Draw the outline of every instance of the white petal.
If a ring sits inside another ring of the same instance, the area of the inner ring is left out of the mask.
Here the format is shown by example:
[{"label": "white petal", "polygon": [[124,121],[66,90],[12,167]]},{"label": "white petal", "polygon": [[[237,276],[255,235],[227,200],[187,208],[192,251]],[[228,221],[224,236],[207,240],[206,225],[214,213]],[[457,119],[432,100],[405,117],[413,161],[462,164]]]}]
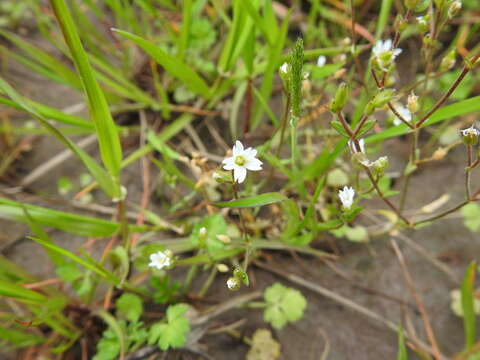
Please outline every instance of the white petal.
[{"label": "white petal", "polygon": [[263,163],[259,160],[255,158],[254,158],[250,160],[245,164],[246,169],[253,171],[257,171],[262,170],[262,165]]},{"label": "white petal", "polygon": [[234,168],[234,181],[241,183],[245,180],[247,172],[246,168],[238,166]]},{"label": "white petal", "polygon": [[233,154],[234,158],[235,157],[241,154],[244,150],[243,144],[238,140],[237,140],[234,145],[232,150]]},{"label": "white petal", "polygon": [[235,166],[234,157],[230,157],[225,159],[221,162],[224,164],[223,169],[228,170],[233,170]]},{"label": "white petal", "polygon": [[391,49],[392,45],[392,41],[391,39],[387,39],[383,44],[383,51],[386,52],[384,51],[389,51]]},{"label": "white petal", "polygon": [[393,52],[393,56],[395,57],[402,53],[402,49],[398,48],[396,48]]}]

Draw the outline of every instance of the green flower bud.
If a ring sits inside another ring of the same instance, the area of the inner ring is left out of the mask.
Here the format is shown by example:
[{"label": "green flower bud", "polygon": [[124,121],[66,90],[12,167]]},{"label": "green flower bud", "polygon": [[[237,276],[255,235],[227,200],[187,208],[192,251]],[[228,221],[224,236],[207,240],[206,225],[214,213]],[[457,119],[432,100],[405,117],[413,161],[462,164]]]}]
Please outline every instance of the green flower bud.
[{"label": "green flower bud", "polygon": [[380,108],[386,105],[392,98],[394,94],[394,90],[390,89],[385,89],[376,94],[374,98],[368,102],[365,108],[365,113],[366,115],[370,115],[374,112],[376,108]]},{"label": "green flower bud", "polygon": [[238,266],[236,266],[233,272],[233,276],[244,284],[244,285],[248,286],[249,284],[249,279],[247,274],[243,269]]},{"label": "green flower bud", "polygon": [[384,156],[382,157],[381,157],[372,163],[372,167],[375,174],[380,177],[381,175],[382,177],[385,171],[389,166],[389,162],[388,157]]},{"label": "green flower bud", "polygon": [[348,93],[349,95],[349,88],[347,84],[346,83],[342,83],[339,87],[331,104],[330,108],[332,112],[337,113],[341,111],[344,107],[347,101]]},{"label": "green flower bud", "polygon": [[451,51],[442,59],[439,70],[442,72],[450,69],[455,65],[456,59],[456,51],[455,49]]},{"label": "green flower bud", "polygon": [[233,180],[232,175],[230,171],[226,171],[218,169],[214,171],[213,176],[214,180],[218,183],[233,183]]}]

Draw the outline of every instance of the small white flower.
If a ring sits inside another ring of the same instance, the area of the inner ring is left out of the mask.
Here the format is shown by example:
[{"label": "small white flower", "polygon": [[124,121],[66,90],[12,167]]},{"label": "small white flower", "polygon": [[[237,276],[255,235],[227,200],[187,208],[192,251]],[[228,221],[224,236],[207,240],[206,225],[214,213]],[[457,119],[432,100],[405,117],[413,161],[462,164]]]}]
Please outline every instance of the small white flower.
[{"label": "small white flower", "polygon": [[230,277],[227,281],[227,285],[228,289],[234,291],[239,289],[240,287],[240,282],[237,278],[233,277]]},{"label": "small white flower", "polygon": [[165,250],[164,252],[160,251],[156,253],[150,255],[150,261],[149,265],[150,267],[154,267],[160,270],[171,265],[172,261],[171,256],[172,258],[172,254],[170,250]]},{"label": "small white flower", "polygon": [[325,56],[319,56],[317,60],[317,65],[318,67],[322,67],[326,64],[326,60],[327,60]]},{"label": "small white flower", "polygon": [[289,64],[285,62],[280,68],[280,72],[284,74],[288,74],[289,70]]},{"label": "small white flower", "polygon": [[418,16],[420,17],[416,17],[417,22],[419,25],[426,26],[428,25],[427,20],[425,17],[426,16]]},{"label": "small white flower", "polygon": [[462,136],[466,137],[471,136],[477,136],[477,138],[480,134],[480,133],[473,125],[469,128],[461,130],[461,132]]},{"label": "small white flower", "polygon": [[207,229],[205,227],[201,227],[199,230],[199,236],[205,236],[207,232]]},{"label": "small white flower", "polygon": [[388,71],[388,68],[399,54],[403,51],[399,48],[392,49],[393,44],[391,39],[389,39],[384,41],[380,40],[376,43],[372,50],[374,56],[376,61],[380,68],[384,71]]},{"label": "small white flower", "polygon": [[358,139],[358,144],[360,148],[360,149],[357,148],[354,141],[350,140],[348,141],[348,145],[350,150],[352,154],[359,153],[357,152],[365,153],[365,141],[364,139],[360,139],[359,141]]},{"label": "small white flower", "polygon": [[353,201],[355,194],[355,190],[351,187],[344,186],[343,190],[339,190],[338,195],[342,204],[345,209],[350,209],[353,203]]},{"label": "small white flower", "polygon": [[[397,107],[396,110],[401,117],[408,122],[409,122],[412,120],[412,116],[410,111],[405,107],[401,105]],[[394,125],[399,125],[403,123],[400,119],[399,117],[395,116],[394,120],[393,121]]]},{"label": "small white flower", "polygon": [[247,170],[253,171],[257,171],[262,170],[262,162],[256,158],[257,152],[256,150],[250,147],[245,150],[242,143],[237,140],[232,150],[233,156],[224,159],[222,162],[224,164],[223,169],[228,170],[233,170],[234,180],[236,182],[241,183],[246,179]]}]

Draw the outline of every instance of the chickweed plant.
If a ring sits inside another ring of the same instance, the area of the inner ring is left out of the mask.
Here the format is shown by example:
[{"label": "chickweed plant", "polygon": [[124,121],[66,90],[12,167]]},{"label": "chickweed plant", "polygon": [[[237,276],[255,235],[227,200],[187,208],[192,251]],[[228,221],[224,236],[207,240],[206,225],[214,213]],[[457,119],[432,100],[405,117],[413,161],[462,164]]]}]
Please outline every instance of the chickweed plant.
[{"label": "chickweed plant", "polygon": [[[476,273],[475,254],[462,277],[408,236],[457,214],[471,231],[480,232],[480,184],[474,180],[480,163],[478,117],[480,110],[478,79],[479,49],[478,0],[384,0],[380,1],[288,0],[137,0],[27,0],[0,4],[0,48],[1,182],[0,211],[3,227],[25,224],[21,237],[0,243],[0,344],[2,349],[17,350],[22,359],[127,359],[156,358],[161,352],[190,353],[210,359],[208,348],[200,346],[208,334],[225,334],[250,346],[247,359],[279,359],[278,329],[318,333],[304,316],[313,297],[325,297],[364,319],[393,332],[399,341],[390,345],[398,359],[478,359]],[[404,316],[378,313],[314,279],[305,270],[327,266],[341,274],[342,255],[350,249],[371,248],[374,239],[382,239],[401,269],[414,308],[402,306]],[[397,240],[423,257],[431,270],[443,272],[455,283],[450,305],[464,327],[464,341],[453,354],[434,333],[430,316]],[[435,187],[435,164],[461,161],[463,170],[450,179],[452,192],[424,202],[414,178],[428,172],[430,189]],[[65,149],[26,173],[17,170],[24,158],[40,149],[39,137],[57,142]],[[13,261],[7,255],[22,240],[48,255],[50,269],[39,276],[36,268],[49,269],[31,255],[27,262]],[[37,81],[57,99],[55,107],[28,92],[29,81]],[[47,177],[57,185],[58,193],[47,193],[37,186],[39,179]],[[242,327],[257,313],[271,330]],[[34,17],[34,28],[19,30],[16,24],[22,15]],[[77,172],[62,177],[56,173],[67,162],[75,163]],[[64,91],[81,100],[74,110],[63,103]],[[16,68],[35,76],[22,81],[14,76]],[[410,316],[419,316],[422,331],[414,330]],[[278,278],[272,282],[259,277],[265,271]],[[327,342],[320,358],[328,358],[331,345]],[[390,144],[398,144],[409,151],[393,152]],[[458,178],[463,194],[452,189]]]}]

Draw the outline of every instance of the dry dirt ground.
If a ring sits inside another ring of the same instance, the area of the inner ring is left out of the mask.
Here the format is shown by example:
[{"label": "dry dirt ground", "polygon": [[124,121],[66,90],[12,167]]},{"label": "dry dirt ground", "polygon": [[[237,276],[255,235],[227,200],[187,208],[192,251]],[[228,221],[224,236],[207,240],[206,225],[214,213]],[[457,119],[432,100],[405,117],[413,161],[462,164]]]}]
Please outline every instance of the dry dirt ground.
[{"label": "dry dirt ground", "polygon": [[[272,265],[288,273],[297,274],[310,281],[332,290],[396,323],[400,322],[406,312],[421,339],[426,339],[418,312],[413,310],[414,301],[406,286],[401,269],[390,244],[390,238],[385,236],[374,240],[369,244],[353,244],[343,240],[335,240],[341,254],[335,266],[354,280],[348,282],[319,260],[305,257],[296,260],[284,254],[272,253]],[[282,359],[320,359],[327,347],[328,353],[327,360],[383,360],[396,358],[396,335],[377,323],[333,301],[303,288],[299,288],[308,299],[305,317],[300,321],[272,334],[282,345]],[[398,243],[404,255],[418,291],[425,305],[442,351],[447,355],[461,350],[463,343],[463,322],[450,311],[450,291],[458,287],[467,264],[480,253],[480,243],[478,237],[463,226],[458,214],[428,227],[404,233],[423,248],[434,258],[439,260],[449,268],[454,275],[456,283],[402,241]],[[408,204],[412,207],[431,202],[447,191],[453,196],[448,205],[454,204],[463,197],[464,151],[459,147],[444,161],[432,165],[414,175]],[[0,246],[7,257],[43,279],[51,273],[49,262],[40,247],[25,239],[28,229],[24,226],[1,220]],[[83,99],[64,86],[48,83],[20,67],[14,66],[7,75],[26,95],[50,105],[63,108],[79,103]],[[68,160],[29,186],[30,195],[18,197],[24,201],[85,213],[68,205],[57,194],[57,179],[61,176],[76,177],[83,171],[76,160]],[[200,342],[213,359],[244,359],[248,346],[226,334],[205,335]],[[16,165],[19,179],[63,149],[58,143],[50,138],[38,138],[30,152],[24,154]],[[242,319],[248,320],[239,330],[249,337],[257,327],[266,327],[259,310],[240,309],[231,311],[215,320],[215,324],[227,324]],[[265,270],[253,267],[254,286],[234,294],[241,295],[279,281],[289,286],[297,286]],[[140,203],[141,184],[138,180],[138,165],[134,165],[125,171],[124,180],[128,185],[129,201]],[[399,140],[394,140],[385,147],[386,154],[390,156],[393,170],[398,170],[403,163],[406,144]],[[60,245],[75,250],[85,239],[52,230],[52,236]],[[220,301],[232,296],[225,287],[225,278],[220,277],[209,292],[208,297]],[[202,358],[192,354],[185,358]],[[472,184],[480,184],[478,176]],[[11,186],[6,184],[0,184],[3,189]],[[46,195],[49,200],[38,200]],[[95,145],[88,150],[96,152]],[[392,299],[382,296],[387,293]],[[372,290],[368,292],[358,286]],[[3,359],[10,358],[5,353]]]}]

